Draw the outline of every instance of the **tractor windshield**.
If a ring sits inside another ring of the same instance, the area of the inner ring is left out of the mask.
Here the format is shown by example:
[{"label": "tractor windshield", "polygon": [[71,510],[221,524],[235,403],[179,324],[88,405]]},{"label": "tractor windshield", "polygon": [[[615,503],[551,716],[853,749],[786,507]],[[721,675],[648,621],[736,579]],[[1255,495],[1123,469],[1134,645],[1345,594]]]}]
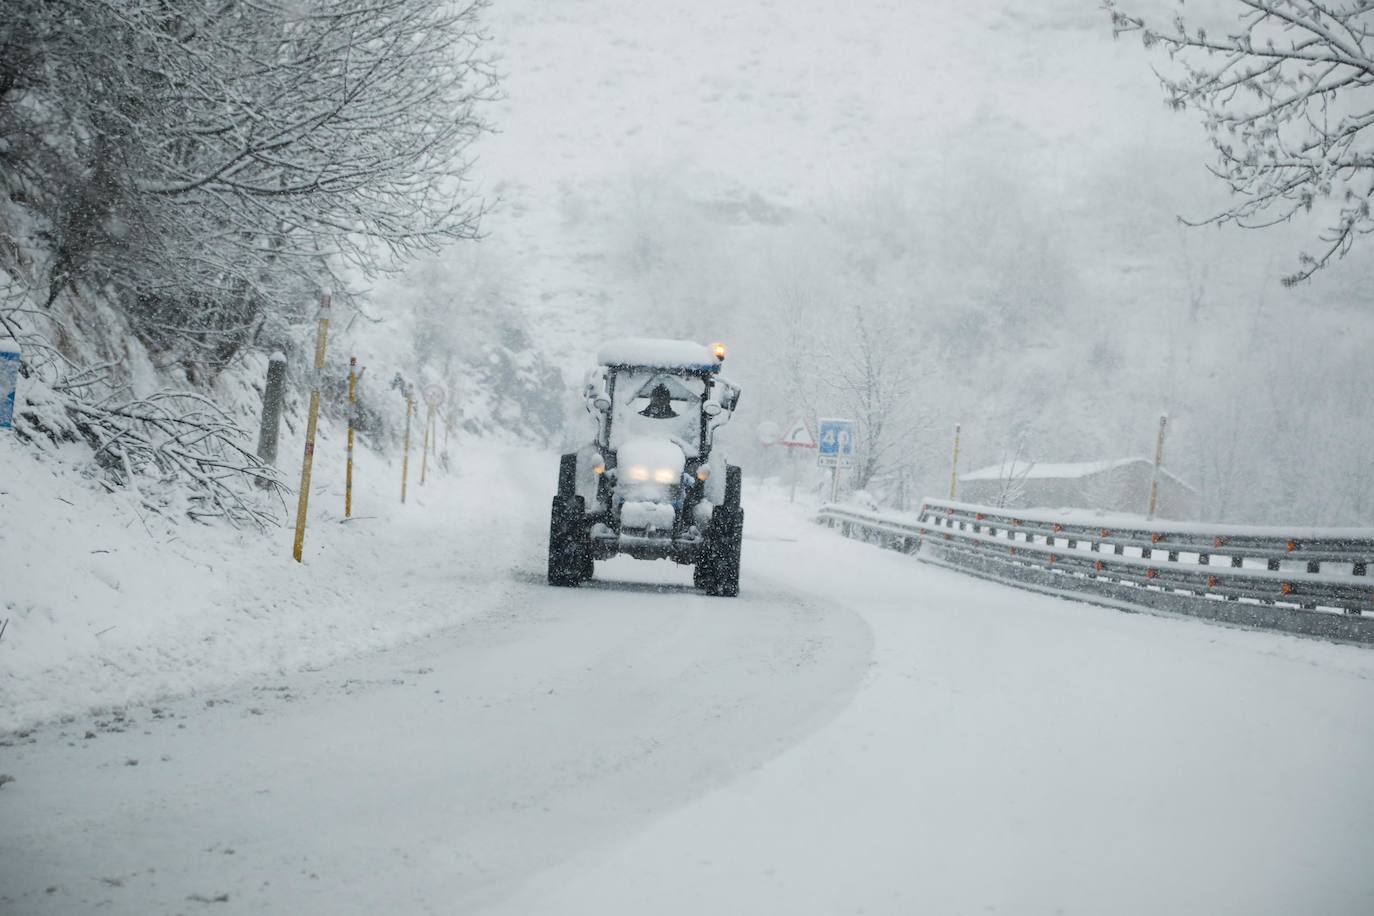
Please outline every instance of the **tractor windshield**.
[{"label": "tractor windshield", "polygon": [[706,383],[701,377],[655,368],[630,368],[616,372],[610,447],[617,450],[625,442],[639,438],[667,438],[679,443],[688,458],[699,455],[702,400]]}]

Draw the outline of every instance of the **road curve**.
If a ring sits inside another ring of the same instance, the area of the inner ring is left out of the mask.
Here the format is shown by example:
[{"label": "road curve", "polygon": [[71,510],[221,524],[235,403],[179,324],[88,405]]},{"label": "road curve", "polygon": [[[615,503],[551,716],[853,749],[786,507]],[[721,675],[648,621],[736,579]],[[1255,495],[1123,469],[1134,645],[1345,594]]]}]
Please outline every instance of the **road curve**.
[{"label": "road curve", "polygon": [[597,582],[572,590],[551,589],[542,582],[543,519],[533,498],[526,508],[520,557],[491,606],[459,625],[412,645],[319,670],[295,673],[215,695],[55,725],[0,751],[1,769],[18,780],[0,795],[0,900],[11,913],[174,913],[211,901],[220,913],[468,913],[505,896],[536,872],[624,837],[781,753],[836,715],[855,692],[871,659],[872,635],[860,617],[843,607],[819,605],[775,580],[753,576],[740,600],[712,599],[692,590],[689,569],[619,560],[601,564]]}]

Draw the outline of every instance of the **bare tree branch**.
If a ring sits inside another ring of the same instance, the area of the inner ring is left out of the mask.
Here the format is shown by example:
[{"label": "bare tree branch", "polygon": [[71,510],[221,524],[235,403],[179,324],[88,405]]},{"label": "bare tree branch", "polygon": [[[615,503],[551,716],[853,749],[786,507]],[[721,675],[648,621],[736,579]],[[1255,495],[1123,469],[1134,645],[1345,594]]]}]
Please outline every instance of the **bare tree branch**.
[{"label": "bare tree branch", "polygon": [[1232,223],[1249,228],[1271,226],[1308,211],[1330,212],[1329,222],[1317,237],[1322,244],[1315,254],[1300,253],[1298,269],[1283,279],[1286,286],[1301,282],[1350,250],[1357,238],[1374,231],[1369,198],[1374,194],[1374,141],[1367,129],[1374,124],[1374,48],[1369,31],[1374,24],[1374,5],[1366,0],[1238,0],[1237,29],[1221,38],[1188,25],[1181,11],[1167,27],[1124,11],[1116,0],[1103,0],[1115,34],[1139,33],[1146,48],[1163,47],[1170,57],[1170,71],[1159,74],[1170,108],[1199,110],[1218,157],[1211,171],[1229,186],[1238,202],[1200,223]]}]

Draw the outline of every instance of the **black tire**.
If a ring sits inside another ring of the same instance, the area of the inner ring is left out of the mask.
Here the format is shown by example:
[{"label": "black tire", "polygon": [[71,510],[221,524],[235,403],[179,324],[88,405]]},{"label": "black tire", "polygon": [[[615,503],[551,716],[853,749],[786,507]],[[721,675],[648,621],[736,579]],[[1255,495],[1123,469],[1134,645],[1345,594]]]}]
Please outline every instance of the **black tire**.
[{"label": "black tire", "polygon": [[742,503],[742,468],[732,465],[727,465],[726,474],[726,484],[724,498],[724,505],[738,510]]},{"label": "black tire", "polygon": [[576,495],[577,457],[575,453],[561,455],[560,462],[557,495],[566,499],[571,500]]},{"label": "black tire", "polygon": [[710,592],[714,586],[713,566],[709,550],[704,550],[702,556],[693,568],[693,583],[695,588]]},{"label": "black tire", "polygon": [[716,508],[712,514],[706,550],[705,564],[709,570],[704,587],[708,594],[721,597],[733,597],[738,596],[744,514],[743,509],[736,506],[725,505]]},{"label": "black tire", "polygon": [[570,499],[561,495],[553,497],[548,550],[548,581],[550,585],[561,587],[574,587],[581,581],[591,562],[583,521],[584,511],[584,500],[576,495]]}]

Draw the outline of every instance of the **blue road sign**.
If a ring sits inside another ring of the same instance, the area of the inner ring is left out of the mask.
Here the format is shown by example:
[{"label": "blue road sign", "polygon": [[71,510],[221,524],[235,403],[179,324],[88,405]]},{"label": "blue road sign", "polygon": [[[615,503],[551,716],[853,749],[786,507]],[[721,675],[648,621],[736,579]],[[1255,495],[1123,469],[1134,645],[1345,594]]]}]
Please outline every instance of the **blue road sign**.
[{"label": "blue road sign", "polygon": [[0,339],[0,429],[11,429],[14,409],[21,353],[17,343],[9,339]]},{"label": "blue road sign", "polygon": [[831,466],[848,467],[852,465],[855,445],[855,422],[847,419],[827,419],[823,418],[818,420],[819,439],[818,444],[818,463],[822,466]]}]

